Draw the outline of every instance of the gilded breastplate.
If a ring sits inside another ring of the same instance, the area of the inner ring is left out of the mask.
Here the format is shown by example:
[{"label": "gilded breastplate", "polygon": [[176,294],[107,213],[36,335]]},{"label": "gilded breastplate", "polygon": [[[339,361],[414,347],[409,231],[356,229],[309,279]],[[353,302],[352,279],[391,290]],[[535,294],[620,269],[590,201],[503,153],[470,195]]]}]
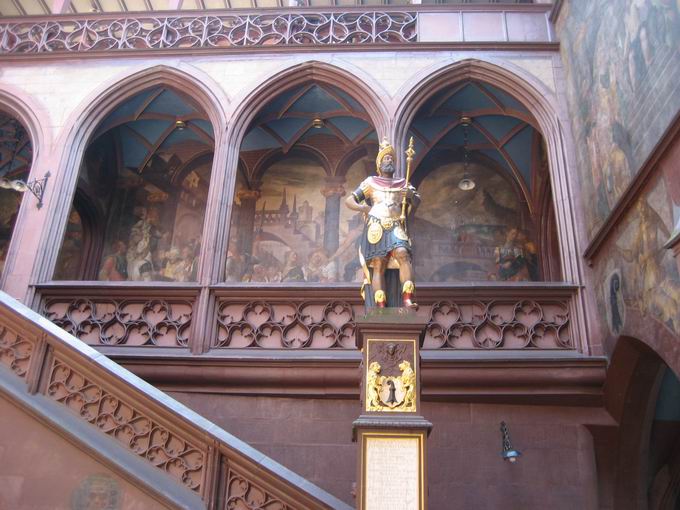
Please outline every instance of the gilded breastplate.
[{"label": "gilded breastplate", "polygon": [[380,219],[399,218],[401,211],[401,204],[400,200],[401,194],[401,190],[372,189],[370,195],[372,206],[369,215]]}]

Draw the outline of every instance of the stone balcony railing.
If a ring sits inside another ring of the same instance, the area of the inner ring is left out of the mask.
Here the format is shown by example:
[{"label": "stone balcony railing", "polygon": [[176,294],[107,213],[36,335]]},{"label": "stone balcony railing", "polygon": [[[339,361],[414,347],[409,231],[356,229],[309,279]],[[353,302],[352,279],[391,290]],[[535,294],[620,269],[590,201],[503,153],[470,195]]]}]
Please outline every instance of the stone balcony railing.
[{"label": "stone balcony railing", "polygon": [[[153,286],[89,283],[85,284],[50,284],[39,287],[42,314],[67,331],[88,344],[109,347],[167,347],[199,353],[224,351],[232,349],[300,349],[353,350],[355,345],[355,318],[364,311],[355,285],[289,287],[272,285],[219,285],[211,287],[205,302],[198,306],[200,287],[192,284]],[[518,283],[511,285],[488,283],[471,285],[421,286],[418,291],[419,313],[428,320],[423,349],[448,351],[459,350],[581,350],[581,341],[572,322],[576,286],[552,283]]]},{"label": "stone balcony railing", "polygon": [[[355,319],[365,312],[356,284],[312,285],[294,287],[282,284],[223,284],[205,287],[195,284],[150,284],[87,282],[65,282],[38,286],[42,315],[150,383],[169,391],[194,391],[244,395],[358,398],[360,353],[355,349]],[[464,284],[419,285],[417,292],[420,313],[428,322],[422,351],[424,400],[497,401],[501,392],[506,403],[570,402],[574,405],[599,405],[606,360],[591,355],[577,311],[580,297],[576,285],[549,282],[504,284],[490,282]]]},{"label": "stone balcony railing", "polygon": [[379,10],[368,8],[330,8],[319,11],[307,8],[248,11],[244,10],[187,12],[173,12],[48,16],[0,19],[0,54],[7,56],[56,56],[75,53],[96,56],[125,53],[227,50],[259,49],[274,52],[278,47],[291,48],[337,49],[341,48],[382,49],[395,46],[430,48],[434,45],[483,46],[510,47],[529,44],[553,44],[555,40],[549,18],[551,6],[547,4],[521,4],[517,5],[484,5],[383,7]]}]

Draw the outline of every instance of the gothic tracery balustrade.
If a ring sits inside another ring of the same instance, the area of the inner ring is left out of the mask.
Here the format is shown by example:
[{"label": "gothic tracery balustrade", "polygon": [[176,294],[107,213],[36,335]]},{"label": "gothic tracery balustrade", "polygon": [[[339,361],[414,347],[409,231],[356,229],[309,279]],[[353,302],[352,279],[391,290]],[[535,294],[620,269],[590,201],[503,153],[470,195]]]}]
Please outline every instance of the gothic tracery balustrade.
[{"label": "gothic tracery balustrade", "polygon": [[[178,487],[203,499],[206,507],[217,507],[217,500],[228,501],[228,508],[307,509],[338,508],[339,502],[308,483],[300,485],[300,479],[269,459],[266,466],[261,464],[263,455],[244,444],[218,427],[202,419],[167,396],[159,397],[159,392],[140,382],[119,366],[86,349],[75,347],[70,337],[44,325],[25,307],[3,293],[0,297],[0,376],[22,381],[25,385],[19,391],[18,405],[23,406],[23,399],[32,399],[37,392],[43,400],[35,415],[50,417],[45,421],[52,427],[55,406],[70,411],[70,415],[112,439],[121,447],[121,452],[129,452],[145,463],[166,474]],[[131,464],[127,455],[116,456],[116,465],[137,474],[140,470],[138,464]],[[72,424],[71,419],[59,418],[57,430]],[[61,297],[65,302],[67,292],[61,286]],[[101,297],[90,289],[90,294],[96,299]],[[51,289],[52,299],[60,292]],[[84,292],[82,286],[71,294]],[[115,297],[121,292],[107,291]]]},{"label": "gothic tracery balustrade", "polygon": [[[425,289],[419,293],[421,305],[418,313],[429,318],[423,349],[442,350],[459,349],[482,350],[505,349],[576,349],[570,322],[571,290],[550,296],[540,289],[527,289],[510,296],[507,288],[499,292],[488,286],[482,293],[466,297],[459,288],[448,298],[444,289]],[[328,291],[325,300],[321,296],[307,297],[302,293],[276,292],[269,291],[269,297],[243,297],[234,292],[218,296],[217,315],[216,319],[218,332],[212,347],[217,349],[240,348],[277,348],[290,349],[303,348],[352,349],[355,345],[355,318],[365,310],[359,299],[332,299],[333,291]],[[292,298],[290,294],[298,294],[299,298]]]},{"label": "gothic tracery balustrade", "polygon": [[266,46],[326,45],[380,43],[407,43],[417,41],[417,12],[391,12],[365,11],[361,12],[282,13],[248,14],[183,15],[163,17],[149,16],[91,19],[55,19],[48,21],[20,21],[0,23],[0,53],[88,52],[118,50],[197,49]]},{"label": "gothic tracery balustrade", "polygon": [[49,290],[44,294],[41,313],[54,323],[81,340],[91,345],[187,347],[194,308],[195,295],[190,291],[163,291],[158,289],[144,293],[122,289],[86,293],[89,289],[81,288],[65,292]]},{"label": "gothic tracery balustrade", "polygon": [[[471,287],[426,287],[419,290],[420,315],[429,319],[423,348],[430,350],[578,349],[571,321],[574,288],[560,284],[545,284],[532,287],[485,286],[470,292]],[[273,288],[259,290],[226,286],[212,289],[215,306],[208,321],[216,326],[209,349],[355,349],[355,319],[365,312],[355,287],[299,289]],[[157,288],[144,299],[137,288],[134,293],[120,289],[106,297],[85,287],[78,287],[66,292],[64,286],[43,289],[42,314],[70,333],[89,344],[113,347],[191,347],[190,323],[204,320],[196,316],[195,296],[186,291],[160,299]]]}]

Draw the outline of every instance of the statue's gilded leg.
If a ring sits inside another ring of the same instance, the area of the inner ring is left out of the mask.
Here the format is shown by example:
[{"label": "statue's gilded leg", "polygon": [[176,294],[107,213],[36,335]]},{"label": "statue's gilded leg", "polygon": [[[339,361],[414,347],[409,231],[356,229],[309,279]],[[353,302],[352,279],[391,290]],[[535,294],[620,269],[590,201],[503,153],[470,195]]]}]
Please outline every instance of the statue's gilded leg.
[{"label": "statue's gilded leg", "polygon": [[385,290],[385,270],[388,262],[387,258],[377,258],[372,260],[372,266],[373,270],[372,279],[372,286],[374,293],[374,298],[376,306],[382,308],[386,307],[387,301]]},{"label": "statue's gilded leg", "polygon": [[404,307],[413,308],[418,308],[418,304],[414,302],[414,295],[415,289],[413,281],[413,271],[410,253],[406,248],[398,247],[393,252],[393,256],[397,259],[399,266],[399,271],[400,281],[402,285],[402,298]]}]

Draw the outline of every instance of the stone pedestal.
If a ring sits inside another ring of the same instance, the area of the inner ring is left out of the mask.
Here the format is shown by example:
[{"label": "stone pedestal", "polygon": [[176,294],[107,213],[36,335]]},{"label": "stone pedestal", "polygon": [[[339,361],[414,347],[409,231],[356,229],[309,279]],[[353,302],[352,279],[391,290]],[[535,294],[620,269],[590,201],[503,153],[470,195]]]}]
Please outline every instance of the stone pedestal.
[{"label": "stone pedestal", "polygon": [[427,506],[426,457],[426,439],[433,425],[420,414],[420,349],[427,320],[404,308],[387,308],[383,309],[370,309],[366,316],[357,319],[357,347],[362,351],[361,414],[353,425],[353,439],[360,444],[357,481],[357,508],[361,510],[425,510]]}]

